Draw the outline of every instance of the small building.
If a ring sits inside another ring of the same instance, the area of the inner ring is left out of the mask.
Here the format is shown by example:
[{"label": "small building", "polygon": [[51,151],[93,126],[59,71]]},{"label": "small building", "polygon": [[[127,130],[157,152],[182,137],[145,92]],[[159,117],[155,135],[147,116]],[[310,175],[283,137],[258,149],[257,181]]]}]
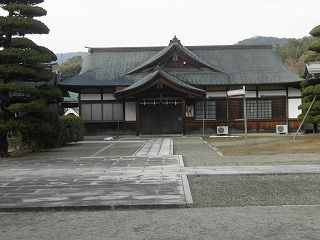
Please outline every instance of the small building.
[{"label": "small building", "polygon": [[69,115],[73,115],[74,116],[79,117],[79,108],[68,108],[64,114],[65,116]]},{"label": "small building", "polygon": [[306,63],[306,67],[305,70],[304,75],[303,77],[308,80],[316,79],[320,79],[320,61],[315,61],[317,62],[312,62]]},{"label": "small building", "polygon": [[96,132],[103,131],[120,131],[124,133],[151,134],[195,133],[205,131],[205,133],[215,133],[218,126],[229,126],[229,132],[244,132],[243,97],[227,98],[227,91],[246,87],[246,106],[249,132],[275,132],[276,125],[283,124],[288,125],[289,130],[296,130],[299,125],[297,118],[299,113],[298,107],[301,103],[300,78],[295,74],[287,72],[281,61],[280,57],[272,46],[252,46],[242,45],[220,46],[183,46],[175,36],[166,47],[90,48],[89,55],[85,58],[81,73],[77,76],[63,81],[59,84],[63,89],[79,93],[80,115],[86,124],[87,130]]}]

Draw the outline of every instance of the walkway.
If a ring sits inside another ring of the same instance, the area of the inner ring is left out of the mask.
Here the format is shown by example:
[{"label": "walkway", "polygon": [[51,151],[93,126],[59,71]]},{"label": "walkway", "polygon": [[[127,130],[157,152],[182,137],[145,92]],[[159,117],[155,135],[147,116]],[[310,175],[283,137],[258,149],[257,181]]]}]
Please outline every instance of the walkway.
[{"label": "walkway", "polygon": [[136,156],[160,156],[173,155],[173,139],[171,138],[151,138],[144,146],[135,153]]}]

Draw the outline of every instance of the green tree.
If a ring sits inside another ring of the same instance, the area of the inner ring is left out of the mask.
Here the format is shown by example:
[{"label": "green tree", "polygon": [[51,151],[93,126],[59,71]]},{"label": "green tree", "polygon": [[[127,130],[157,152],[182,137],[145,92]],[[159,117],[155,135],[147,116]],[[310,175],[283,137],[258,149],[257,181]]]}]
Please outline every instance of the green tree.
[{"label": "green tree", "polygon": [[[304,116],[308,108],[309,108],[314,97],[317,96],[316,100],[307,117],[306,122],[314,124],[314,131],[317,132],[318,130],[318,125],[320,122],[320,76],[316,74],[313,78],[304,80],[301,85],[302,89],[303,102],[298,109],[302,109],[303,115],[302,113],[299,117],[301,120]],[[308,49],[309,51],[305,58],[305,61],[308,62],[320,61],[320,25],[312,29],[310,33],[311,36],[315,37],[314,41],[310,45]]]},{"label": "green tree", "polygon": [[61,74],[62,80],[70,78],[79,74],[82,68],[82,64],[83,60],[81,56],[75,56],[73,57],[68,59],[65,63],[56,65],[53,69],[60,74]]},{"label": "green tree", "polygon": [[305,54],[308,50],[311,44],[313,43],[314,39],[313,37],[303,37],[305,38],[297,39],[289,39],[287,44],[282,45],[277,47],[277,51],[278,51],[282,58],[282,60],[285,66],[288,71],[296,73],[300,75],[302,75],[305,68]]},{"label": "green tree", "polygon": [[49,30],[46,25],[33,18],[47,15],[46,10],[36,5],[40,4],[44,0],[0,0],[0,7],[7,12],[7,16],[0,16],[0,100],[1,104],[0,117],[0,156],[8,156],[8,151],[7,132],[12,131],[20,134],[24,142],[35,148],[41,143],[41,136],[53,136],[55,131],[51,113],[48,106],[52,103],[56,102],[61,96],[60,92],[48,83],[55,77],[48,63],[56,60],[55,54],[45,47],[39,46],[31,40],[25,37],[27,34],[48,34]]}]

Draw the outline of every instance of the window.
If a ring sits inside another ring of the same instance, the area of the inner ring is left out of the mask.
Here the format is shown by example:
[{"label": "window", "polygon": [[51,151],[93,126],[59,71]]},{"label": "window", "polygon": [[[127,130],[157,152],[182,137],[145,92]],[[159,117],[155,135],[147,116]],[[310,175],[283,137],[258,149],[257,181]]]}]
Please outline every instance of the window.
[{"label": "window", "polygon": [[257,100],[259,101],[253,100],[246,100],[246,104],[247,116],[248,119],[261,118],[272,118],[272,101],[270,100]]},{"label": "window", "polygon": [[91,104],[82,104],[81,107],[81,116],[83,120],[91,120]]},{"label": "window", "polygon": [[90,120],[98,121],[102,119],[101,104],[92,104],[92,119]]},{"label": "window", "polygon": [[103,103],[103,120],[108,121],[112,121],[123,120],[123,104],[121,103]]},{"label": "window", "polygon": [[216,102],[214,101],[208,101],[204,102],[196,102],[195,107],[195,118],[198,119],[216,119]]},{"label": "window", "polygon": [[98,103],[82,103],[81,106],[81,116],[84,121],[103,121],[101,120],[108,121],[112,121],[123,120],[123,104],[121,103],[111,102],[109,103],[102,103],[104,104]]},{"label": "window", "polygon": [[259,100],[258,103],[258,118],[272,118],[272,101],[270,100]]},{"label": "window", "polygon": [[247,110],[246,114],[248,119],[252,119],[257,118],[257,104],[256,100],[246,100],[246,110]]}]

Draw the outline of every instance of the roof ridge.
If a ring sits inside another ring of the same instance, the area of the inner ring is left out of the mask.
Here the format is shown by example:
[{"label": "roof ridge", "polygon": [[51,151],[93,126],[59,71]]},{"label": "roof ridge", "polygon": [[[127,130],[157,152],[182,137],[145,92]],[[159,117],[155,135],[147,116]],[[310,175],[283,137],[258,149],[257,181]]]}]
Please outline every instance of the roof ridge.
[{"label": "roof ridge", "polygon": [[[229,49],[271,49],[275,46],[271,45],[191,45],[189,46],[183,46],[186,48],[190,50],[210,50]],[[138,46],[134,47],[87,47],[89,53],[109,52],[134,51],[158,51],[167,47],[168,46]]]}]

